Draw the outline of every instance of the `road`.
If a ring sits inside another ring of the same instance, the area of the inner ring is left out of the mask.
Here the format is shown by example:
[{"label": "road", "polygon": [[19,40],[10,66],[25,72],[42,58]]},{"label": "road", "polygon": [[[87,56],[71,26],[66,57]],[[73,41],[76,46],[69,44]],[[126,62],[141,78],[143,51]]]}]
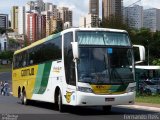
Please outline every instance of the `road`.
[{"label": "road", "polygon": [[4,73],[0,73],[0,81],[6,81],[10,83],[12,78],[11,76],[11,72],[2,72]]},{"label": "road", "polygon": [[13,95],[8,96],[4,96],[0,95],[0,120],[6,120],[6,118],[8,118],[16,120],[52,120],[66,120],[64,119],[71,120],[115,120],[119,120],[132,119],[138,116],[144,119],[144,118],[148,120],[151,118],[152,120],[154,116],[156,120],[160,118],[160,116],[159,112],[157,112],[150,110],[143,110],[132,108],[118,106],[114,106],[111,111],[110,113],[104,113],[100,107],[89,107],[85,108],[77,107],[67,107],[66,111],[64,113],[60,113],[53,104],[41,102],[37,102],[35,101],[28,105],[22,105],[19,99],[12,96]]},{"label": "road", "polygon": [[5,115],[16,115],[23,120],[26,118],[27,119],[31,119],[45,120],[49,120],[54,117],[59,120],[69,119],[70,120],[74,119],[79,120],[85,119],[102,120],[110,120],[112,117],[112,120],[116,119],[120,120],[124,120],[125,115],[126,116],[137,115],[149,116],[147,115],[157,115],[160,117],[158,112],[155,112],[147,110],[141,110],[137,109],[127,108],[116,106],[113,107],[110,113],[104,113],[101,109],[100,107],[90,107],[86,108],[74,107],[67,107],[67,110],[63,113],[58,112],[58,111],[54,105],[54,104],[47,103],[41,102],[35,102],[37,101],[32,102],[28,105],[22,105],[19,99],[16,98],[10,95],[11,96],[4,96],[0,95],[0,114],[2,114],[2,116],[1,117]]}]

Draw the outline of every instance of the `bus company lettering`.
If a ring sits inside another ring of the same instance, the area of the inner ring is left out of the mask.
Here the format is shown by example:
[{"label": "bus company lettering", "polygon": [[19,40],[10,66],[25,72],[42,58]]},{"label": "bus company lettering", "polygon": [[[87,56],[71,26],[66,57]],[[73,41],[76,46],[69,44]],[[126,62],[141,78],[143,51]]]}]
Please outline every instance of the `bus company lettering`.
[{"label": "bus company lettering", "polygon": [[22,77],[25,76],[30,76],[34,75],[34,68],[30,68],[32,69],[26,69],[21,71],[21,75]]},{"label": "bus company lettering", "polygon": [[62,67],[56,66],[57,67],[53,67],[53,72],[56,73],[60,73],[60,72],[62,69]]}]

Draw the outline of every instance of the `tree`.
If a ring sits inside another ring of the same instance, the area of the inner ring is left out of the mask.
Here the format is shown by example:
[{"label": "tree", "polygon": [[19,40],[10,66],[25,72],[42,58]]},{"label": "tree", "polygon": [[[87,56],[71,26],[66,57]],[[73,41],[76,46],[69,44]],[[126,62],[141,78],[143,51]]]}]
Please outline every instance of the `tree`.
[{"label": "tree", "polygon": [[0,28],[0,34],[2,34],[6,33],[6,29],[4,28]]},{"label": "tree", "polygon": [[153,65],[160,65],[160,59],[154,59],[152,62]]},{"label": "tree", "polygon": [[0,59],[8,59],[6,60],[12,61],[13,55],[14,52],[12,51],[4,51],[0,53]]},{"label": "tree", "polygon": [[101,26],[104,28],[108,28],[119,29],[123,29],[128,31],[130,29],[128,25],[127,27],[127,24],[124,24],[122,20],[122,18],[118,17],[113,16],[115,15],[110,15],[110,17],[106,18],[102,21]]},{"label": "tree", "polygon": [[9,48],[12,49],[16,49],[20,46],[18,42],[14,39],[10,38],[9,41]]}]

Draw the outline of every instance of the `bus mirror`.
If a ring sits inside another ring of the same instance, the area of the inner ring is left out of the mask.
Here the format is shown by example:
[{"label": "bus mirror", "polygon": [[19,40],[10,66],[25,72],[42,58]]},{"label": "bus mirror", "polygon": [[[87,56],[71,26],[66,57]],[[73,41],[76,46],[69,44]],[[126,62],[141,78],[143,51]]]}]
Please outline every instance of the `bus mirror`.
[{"label": "bus mirror", "polygon": [[71,42],[72,46],[73,55],[74,59],[78,59],[79,57],[78,42]]},{"label": "bus mirror", "polygon": [[145,58],[145,50],[144,46],[140,45],[133,45],[134,54],[135,58],[135,62],[136,64],[144,62]]}]

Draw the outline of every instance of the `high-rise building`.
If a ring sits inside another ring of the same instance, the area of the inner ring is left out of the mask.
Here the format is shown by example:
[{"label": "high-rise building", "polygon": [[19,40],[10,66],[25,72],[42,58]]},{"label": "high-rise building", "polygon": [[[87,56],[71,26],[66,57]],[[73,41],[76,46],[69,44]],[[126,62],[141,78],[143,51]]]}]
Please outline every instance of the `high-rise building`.
[{"label": "high-rise building", "polygon": [[45,10],[45,2],[44,4],[43,0],[36,0],[34,3],[34,9],[40,13]]},{"label": "high-rise building", "polygon": [[8,29],[9,27],[8,14],[0,14],[0,28],[3,28]]},{"label": "high-rise building", "polygon": [[13,6],[11,10],[11,28],[16,32],[18,32],[18,6]]},{"label": "high-rise building", "polygon": [[153,32],[156,32],[157,30],[160,31],[160,23],[159,25],[160,21],[160,9],[152,8],[150,9],[148,9],[144,10],[144,11],[143,15],[144,13],[143,20],[143,27],[148,28]]},{"label": "high-rise building", "polygon": [[91,28],[100,26],[99,25],[99,20],[98,15],[94,14],[88,14],[86,17],[86,28]]},{"label": "high-rise building", "polygon": [[138,5],[135,5],[131,7],[125,7],[124,10],[124,16],[125,18],[124,19],[126,23],[126,25],[127,23],[130,27],[139,29],[143,27],[143,7]]},{"label": "high-rise building", "polygon": [[53,7],[53,4],[51,3],[44,3],[45,5],[45,11],[52,11]]},{"label": "high-rise building", "polygon": [[31,1],[27,2],[26,6],[25,4],[26,10],[28,12],[29,12],[33,10],[37,11],[39,13],[45,10],[45,2],[44,4],[43,0],[37,0],[35,1]]},{"label": "high-rise building", "polygon": [[46,22],[45,17],[46,16],[35,13],[28,13],[27,18],[27,32],[28,44],[30,44],[45,37],[46,33],[46,28],[45,30],[46,26]]},{"label": "high-rise building", "polygon": [[89,0],[89,14],[95,14],[99,16],[99,0]]},{"label": "high-rise building", "polygon": [[113,16],[119,19],[122,19],[122,4],[123,0],[102,0],[102,20],[107,19],[111,18],[109,17],[112,16]]},{"label": "high-rise building", "polygon": [[59,18],[61,18],[64,25],[65,22],[70,22],[72,27],[72,11],[68,9],[70,8],[65,7],[60,7],[58,8],[59,14]]},{"label": "high-rise building", "polygon": [[80,18],[80,22],[79,27],[85,28],[89,28],[98,27],[99,25],[99,20],[98,15],[94,14],[89,14],[84,17],[82,17]]},{"label": "high-rise building", "polygon": [[79,22],[79,27],[84,28],[86,28],[86,17],[82,16],[81,15]]},{"label": "high-rise building", "polygon": [[58,18],[57,18],[54,16],[50,16],[50,20],[49,18],[46,22],[46,36],[48,36],[53,33],[53,32],[57,30],[57,31],[61,31],[63,28],[62,24],[62,20]]},{"label": "high-rise building", "polygon": [[37,37],[38,33],[37,28],[38,22],[37,24],[38,20],[37,22],[38,16],[36,13],[31,13],[27,15],[27,36],[28,42],[26,43],[30,44],[36,41],[37,39],[38,41],[38,35]]},{"label": "high-rise building", "polygon": [[26,3],[28,4],[25,5],[26,12],[28,12],[32,10],[34,10],[34,1],[30,1]]},{"label": "high-rise building", "polygon": [[23,6],[24,7],[19,7],[18,10],[18,34],[25,34],[25,7]]}]

